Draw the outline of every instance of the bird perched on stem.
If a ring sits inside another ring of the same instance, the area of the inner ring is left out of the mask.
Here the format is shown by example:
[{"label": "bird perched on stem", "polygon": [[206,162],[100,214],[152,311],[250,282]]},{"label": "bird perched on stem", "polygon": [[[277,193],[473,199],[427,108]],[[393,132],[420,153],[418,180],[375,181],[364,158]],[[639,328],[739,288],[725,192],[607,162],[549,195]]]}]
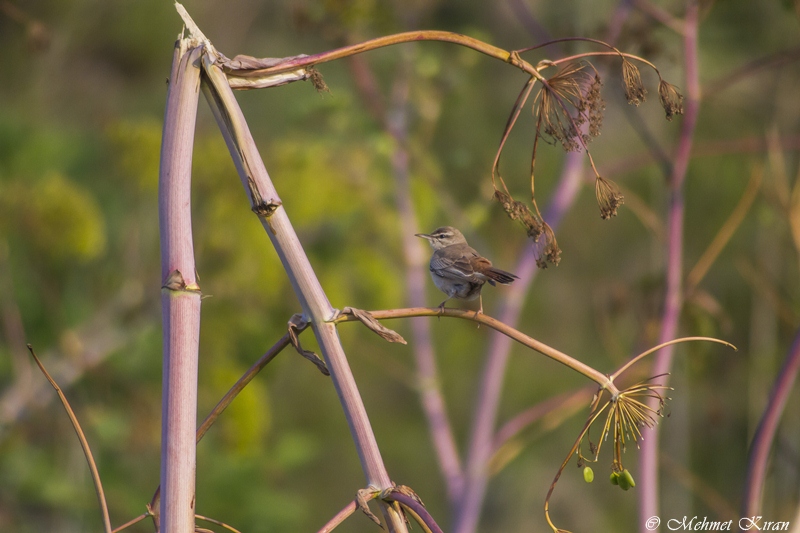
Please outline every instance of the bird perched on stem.
[{"label": "bird perched on stem", "polygon": [[469,246],[463,234],[457,229],[450,226],[443,226],[428,234],[415,234],[417,236],[428,240],[434,251],[430,263],[431,276],[436,287],[447,295],[447,299],[438,306],[443,312],[445,303],[452,297],[469,301],[476,299],[480,299],[479,313],[483,313],[481,291],[483,285],[487,282],[491,285],[512,283],[518,276],[494,267],[491,262]]}]

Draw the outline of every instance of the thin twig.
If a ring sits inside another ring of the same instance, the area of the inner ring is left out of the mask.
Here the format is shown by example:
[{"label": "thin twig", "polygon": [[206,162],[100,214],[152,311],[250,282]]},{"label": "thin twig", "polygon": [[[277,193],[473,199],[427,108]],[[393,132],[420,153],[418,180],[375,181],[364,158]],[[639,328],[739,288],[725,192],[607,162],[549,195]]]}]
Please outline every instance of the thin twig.
[{"label": "thin twig", "polygon": [[554,67],[561,64],[573,62],[587,57],[608,56],[613,56],[636,60],[649,66],[653,69],[660,78],[660,72],[654,64],[636,55],[623,52],[615,52],[608,51],[604,52],[591,52],[581,53],[566,57],[556,59],[550,62]]},{"label": "thin twig", "polygon": [[531,76],[527,81],[518,95],[508,119],[496,153],[491,172],[492,184],[495,190],[497,190],[496,179],[496,175],[499,180],[506,194],[510,194],[503,179],[500,174],[499,169],[499,162],[503,149],[520,113],[526,102],[534,86],[536,79]]},{"label": "thin twig", "polygon": [[687,276],[686,281],[686,294],[692,294],[712,265],[743,221],[758,194],[763,176],[763,168],[758,167],[752,170],[750,179],[745,190],[736,206],[705,251]]},{"label": "thin twig", "polygon": [[[672,156],[665,148],[662,142],[652,132],[642,116],[636,109],[629,105],[624,105],[622,108],[625,116],[632,128],[647,148],[652,159],[656,161],[662,173],[665,177],[670,175],[672,171]],[[633,208],[628,205],[628,197],[626,193],[625,197],[627,208]]]},{"label": "thin twig", "polygon": [[79,440],[90,470],[101,511],[105,533],[111,533],[112,529],[106,500],[100,476],[88,442],[77,418],[62,390],[48,372],[37,356],[32,346],[28,343],[27,347],[33,358],[43,374],[55,390],[73,426],[73,428]]},{"label": "thin twig", "polygon": [[[286,333],[242,375],[239,379],[222,398],[207,416],[198,428],[196,438],[198,443],[201,440],[210,427],[235,398],[254,377],[285,348],[290,344],[290,334]],[[308,327],[308,323],[297,329],[298,333]]]},{"label": "thin twig", "polygon": [[148,511],[129,521],[123,524],[112,530],[112,533],[118,533],[139,522],[145,519],[152,514]]},{"label": "thin twig", "polygon": [[633,358],[627,362],[615,372],[609,376],[612,381],[618,377],[634,364],[646,356],[670,346],[681,343],[686,342],[706,341],[725,345],[737,352],[737,347],[728,342],[719,339],[708,337],[694,336],[696,337],[687,337],[676,339],[662,343],[643,352]]},{"label": "thin twig", "polygon": [[549,507],[550,499],[561,476],[566,466],[579,448],[584,437],[593,423],[609,405],[609,401],[600,408],[597,408],[601,399],[601,394],[596,394],[590,407],[590,415],[578,436],[575,440],[569,452],[560,466],[550,486],[544,502],[544,507],[545,517],[552,530],[557,533],[560,531],[552,522],[549,514]]},{"label": "thin twig", "polygon": [[355,499],[348,504],[326,523],[317,533],[330,533],[347,518],[353,514],[358,508]]},{"label": "thin twig", "polygon": [[[413,308],[370,311],[374,318],[381,320],[427,316],[432,317],[447,317],[458,318],[476,322],[485,325],[534,350],[554,360],[559,362],[594,381],[614,395],[619,392],[607,376],[582,362],[539,341],[500,321],[485,314],[463,309],[418,307]],[[334,319],[334,323],[349,322],[357,319],[349,315],[341,315]]]},{"label": "thin twig", "polygon": [[241,533],[240,531],[233,527],[225,523],[215,519],[201,515],[195,513],[195,518],[204,521],[217,525],[225,529],[234,533]]},{"label": "thin twig", "polygon": [[625,206],[633,215],[639,219],[643,226],[651,231],[653,235],[658,241],[663,242],[666,238],[664,225],[656,212],[635,192],[621,184],[618,186],[625,199]]}]

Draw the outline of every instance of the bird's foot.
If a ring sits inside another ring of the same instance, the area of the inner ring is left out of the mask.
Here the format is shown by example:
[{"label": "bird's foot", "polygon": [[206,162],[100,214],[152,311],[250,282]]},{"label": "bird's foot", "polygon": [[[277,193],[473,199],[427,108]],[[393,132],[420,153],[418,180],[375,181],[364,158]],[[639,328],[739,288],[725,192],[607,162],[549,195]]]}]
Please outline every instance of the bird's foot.
[{"label": "bird's foot", "polygon": [[[479,309],[475,312],[474,319],[477,320],[479,315],[479,314],[483,314],[482,297],[480,294],[479,299]],[[476,327],[480,328],[480,322],[478,322],[478,326]]]}]

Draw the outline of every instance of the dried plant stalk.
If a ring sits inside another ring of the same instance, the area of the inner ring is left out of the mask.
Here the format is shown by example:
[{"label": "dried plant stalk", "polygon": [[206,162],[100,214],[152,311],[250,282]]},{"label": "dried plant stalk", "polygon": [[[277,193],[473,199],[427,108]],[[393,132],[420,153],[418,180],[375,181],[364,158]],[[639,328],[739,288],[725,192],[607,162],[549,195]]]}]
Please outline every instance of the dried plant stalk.
[{"label": "dried plant stalk", "polygon": [[162,264],[163,366],[161,500],[162,532],[194,531],[197,383],[201,293],[197,284],[193,251],[190,201],[192,151],[200,82],[200,70],[196,63],[202,51],[202,47],[188,48],[196,43],[188,39],[180,39],[176,45],[167,103],[162,143],[159,186],[159,204]]},{"label": "dried plant stalk", "polygon": [[[304,316],[312,326],[346,416],[368,484],[383,490],[392,486],[366,412],[333,322],[336,314],[319,282],[283,207],[258,151],[240,108],[221,68],[214,63],[214,58],[204,55],[203,62],[209,83],[203,83],[203,89],[228,146],[243,185],[253,204],[251,208],[259,217],[283,264],[302,307]],[[408,530],[400,515],[388,505],[382,505],[381,509],[391,531],[404,533]]]}]

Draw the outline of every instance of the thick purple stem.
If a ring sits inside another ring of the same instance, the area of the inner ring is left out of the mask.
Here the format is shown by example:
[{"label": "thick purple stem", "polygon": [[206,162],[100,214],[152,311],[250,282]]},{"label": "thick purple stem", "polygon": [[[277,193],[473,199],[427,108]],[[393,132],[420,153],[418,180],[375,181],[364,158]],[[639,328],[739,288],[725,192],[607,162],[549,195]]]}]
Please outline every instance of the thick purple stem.
[{"label": "thick purple stem", "polygon": [[[408,68],[397,74],[403,78],[395,83],[392,108],[386,121],[387,128],[396,142],[392,157],[392,166],[395,179],[397,204],[400,217],[401,239],[406,265],[405,273],[408,304],[413,307],[421,307],[426,304],[425,291],[427,264],[427,256],[420,240],[414,236],[419,230],[416,223],[416,214],[413,206],[409,177],[408,151],[406,147],[407,135],[407,124]],[[445,481],[445,485],[451,509],[454,509],[463,487],[463,475],[458,451],[440,387],[429,321],[423,318],[411,319],[411,325],[420,399],[427,422],[437,459]]]},{"label": "thick purple stem", "polygon": [[441,529],[422,503],[413,497],[399,492],[392,492],[385,496],[383,500],[398,502],[417,515],[417,516],[431,533],[443,533],[442,529]]},{"label": "thick purple stem", "polygon": [[[512,343],[512,339],[495,332],[491,338],[489,351],[481,377],[470,439],[470,446],[466,463],[464,492],[455,518],[453,532],[458,533],[471,533],[476,531],[488,480],[487,464],[492,454],[497,411],[503,386],[504,376]],[[567,156],[558,187],[544,218],[553,229],[557,228],[564,214],[571,207],[580,188],[583,165],[583,154],[571,153]],[[527,246],[523,252],[514,271],[520,277],[498,314],[499,321],[513,326],[517,323],[529,289],[538,272],[532,246]]]},{"label": "thick purple stem", "polygon": [[[696,0],[689,0],[685,17],[684,52],[686,75],[686,102],[681,134],[674,158],[674,162],[668,184],[670,193],[667,231],[666,294],[659,342],[665,342],[674,338],[677,333],[683,299],[682,290],[684,203],[683,188],[689,164],[700,103],[700,94],[698,48],[698,8]],[[644,523],[651,517],[659,515],[658,437],[659,426],[655,426],[654,432],[642,441],[640,457],[640,483],[637,488],[641,491],[639,507],[639,528],[642,533],[649,532]],[[667,374],[671,371],[674,347],[670,346],[658,353],[652,373],[656,375]],[[668,381],[665,376],[660,382],[665,385]],[[658,408],[654,403],[651,407]]]},{"label": "thick purple stem", "polygon": [[201,294],[197,285],[193,249],[190,201],[192,152],[200,83],[200,70],[197,63],[202,48],[187,49],[189,41],[181,39],[176,46],[166,108],[162,143],[159,188],[159,203],[162,280],[163,348],[163,374],[161,484],[162,489],[160,513],[161,531],[165,533],[184,533],[194,531],[195,497],[197,382]]},{"label": "thick purple stem", "polygon": [[756,430],[751,448],[742,506],[742,516],[755,516],[760,514],[769,453],[774,440],[778,425],[800,369],[800,330],[798,330],[793,343],[775,382],[763,415]]}]

